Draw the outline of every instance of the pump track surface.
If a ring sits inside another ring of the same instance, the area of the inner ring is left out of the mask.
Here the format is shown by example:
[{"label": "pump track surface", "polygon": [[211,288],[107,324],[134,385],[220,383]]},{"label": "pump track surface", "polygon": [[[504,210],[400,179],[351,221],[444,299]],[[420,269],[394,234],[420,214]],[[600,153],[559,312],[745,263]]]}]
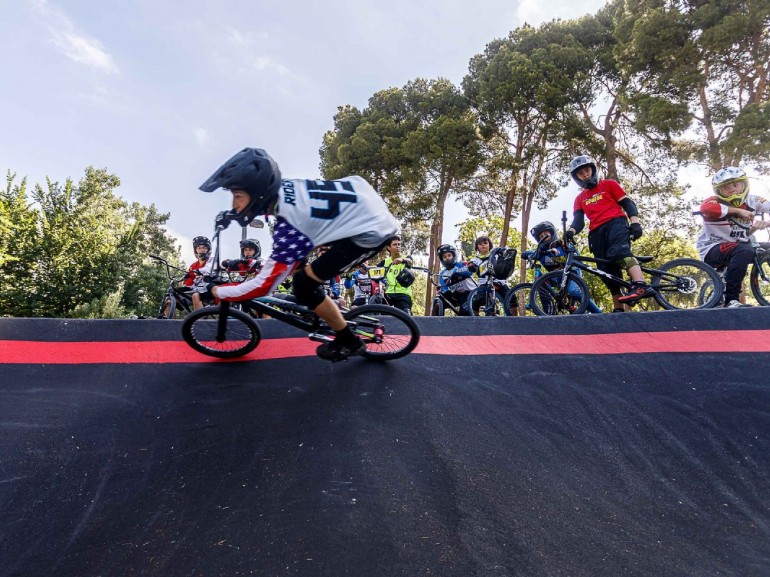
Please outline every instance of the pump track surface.
[{"label": "pump track surface", "polygon": [[405,359],[379,364],[356,358],[332,365],[317,358],[304,335],[275,321],[260,321],[265,341],[245,361],[222,362],[199,355],[180,340],[180,321],[103,321],[0,319],[0,577],[73,576],[527,576],[770,576],[770,309],[749,309],[583,316],[573,318],[417,319],[423,334],[418,350]]}]

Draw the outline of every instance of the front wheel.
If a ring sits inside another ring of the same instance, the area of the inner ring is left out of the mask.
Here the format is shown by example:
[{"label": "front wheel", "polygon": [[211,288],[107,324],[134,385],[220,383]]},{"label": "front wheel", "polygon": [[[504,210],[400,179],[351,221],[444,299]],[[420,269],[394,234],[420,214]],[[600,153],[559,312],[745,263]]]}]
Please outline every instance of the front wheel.
[{"label": "front wheel", "polygon": [[758,257],[752,268],[750,275],[750,282],[752,293],[760,305],[765,306],[770,306],[770,252],[766,252]]},{"label": "front wheel", "polygon": [[175,315],[176,307],[176,300],[172,294],[165,293],[159,310],[158,319],[173,319]]},{"label": "front wheel", "polygon": [[493,288],[483,285],[476,288],[469,293],[466,307],[467,306],[470,316],[501,317],[509,314],[503,299]]},{"label": "front wheel", "polygon": [[185,341],[194,349],[206,355],[218,358],[235,358],[243,356],[255,349],[258,345],[261,339],[260,331],[255,321],[247,314],[239,310],[220,305],[201,308],[187,316],[182,326],[182,335]]},{"label": "front wheel", "polygon": [[[694,259],[683,258],[670,261],[662,265],[654,274],[652,278],[652,286],[656,291],[654,298],[665,310],[679,310],[713,308],[719,303],[723,293],[723,284],[720,276],[710,265]],[[712,288],[702,289],[709,284]]]},{"label": "front wheel", "polygon": [[518,284],[512,287],[508,292],[505,299],[506,308],[511,316],[537,316],[530,303],[530,296],[533,283],[526,282]]},{"label": "front wheel", "polygon": [[539,277],[533,284],[530,295],[530,305],[537,316],[547,316],[582,314],[586,311],[590,297],[589,289],[582,277],[574,272],[568,272],[567,284],[562,291],[561,286],[564,271],[556,270]]},{"label": "front wheel", "polygon": [[352,330],[364,341],[366,347],[361,356],[368,359],[385,361],[403,357],[413,351],[419,342],[420,334],[418,326],[410,316],[396,308],[384,305],[365,305],[346,312],[344,316]]},{"label": "front wheel", "polygon": [[444,306],[442,301],[438,298],[434,298],[431,309],[431,316],[437,317],[438,316],[444,316]]},{"label": "front wheel", "polygon": [[369,296],[368,303],[370,305],[384,305],[388,304],[385,301],[384,297],[380,295],[374,295],[370,297]]}]

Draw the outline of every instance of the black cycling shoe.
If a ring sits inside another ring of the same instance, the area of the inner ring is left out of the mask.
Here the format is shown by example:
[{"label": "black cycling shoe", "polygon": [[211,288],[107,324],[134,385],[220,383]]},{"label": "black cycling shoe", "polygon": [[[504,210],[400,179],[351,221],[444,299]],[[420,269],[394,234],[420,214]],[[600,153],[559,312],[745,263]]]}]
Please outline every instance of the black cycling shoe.
[{"label": "black cycling shoe", "polygon": [[359,354],[365,350],[365,343],[356,335],[355,340],[343,343],[338,341],[340,341],[339,337],[332,341],[319,345],[316,350],[317,356],[325,360],[336,362],[346,360],[351,356]]},{"label": "black cycling shoe", "polygon": [[631,290],[626,294],[619,297],[618,302],[626,304],[634,303],[640,299],[647,298],[654,296],[656,293],[655,289],[654,289],[645,283],[634,282]]}]

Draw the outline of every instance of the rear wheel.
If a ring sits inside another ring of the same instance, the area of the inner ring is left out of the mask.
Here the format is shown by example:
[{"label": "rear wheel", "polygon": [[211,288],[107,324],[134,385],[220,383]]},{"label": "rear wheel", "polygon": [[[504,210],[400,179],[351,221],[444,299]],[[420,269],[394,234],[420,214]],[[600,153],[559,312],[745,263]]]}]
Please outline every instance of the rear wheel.
[{"label": "rear wheel", "polygon": [[468,296],[467,306],[469,310],[470,316],[485,316],[490,317],[494,316],[499,317],[506,316],[508,314],[504,300],[492,287],[482,286],[471,291]]},{"label": "rear wheel", "polygon": [[760,305],[765,306],[770,306],[770,252],[765,252],[759,256],[758,261],[752,267],[750,275],[750,281],[752,293]]},{"label": "rear wheel", "polygon": [[[661,266],[652,278],[652,285],[657,291],[654,298],[664,309],[671,310],[712,308],[719,303],[723,293],[723,285],[719,275],[711,266],[694,259],[684,258],[670,261]],[[713,288],[702,289],[708,285]]]},{"label": "rear wheel", "polygon": [[366,350],[360,355],[365,358],[373,360],[390,360],[400,358],[407,355],[417,346],[420,336],[419,328],[413,319],[405,313],[393,307],[384,305],[365,305],[351,310],[344,315],[354,332],[365,342]]},{"label": "rear wheel", "polygon": [[584,280],[580,276],[573,272],[568,273],[568,290],[560,291],[563,275],[562,270],[556,270],[539,277],[533,284],[530,295],[530,305],[537,316],[547,316],[582,314],[586,311],[590,297],[590,292]]},{"label": "rear wheel", "polygon": [[246,313],[228,307],[224,308],[220,305],[201,308],[187,316],[182,326],[182,335],[185,341],[194,349],[206,355],[218,358],[235,358],[243,356],[255,349],[261,340],[261,334],[255,321]]}]

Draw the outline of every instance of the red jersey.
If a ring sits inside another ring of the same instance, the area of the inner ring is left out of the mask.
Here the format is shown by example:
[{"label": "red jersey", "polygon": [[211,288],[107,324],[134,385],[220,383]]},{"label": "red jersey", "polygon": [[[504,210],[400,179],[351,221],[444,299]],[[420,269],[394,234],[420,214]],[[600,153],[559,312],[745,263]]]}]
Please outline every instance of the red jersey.
[{"label": "red jersey", "polygon": [[573,213],[581,209],[589,220],[589,230],[594,230],[603,224],[615,218],[627,216],[618,202],[627,196],[619,183],[613,180],[606,179],[599,181],[596,187],[582,190],[575,200]]},{"label": "red jersey", "polygon": [[202,263],[198,259],[188,267],[188,272],[184,280],[184,286],[192,286],[196,277],[195,271],[199,270],[206,265],[207,261],[205,261]]}]

